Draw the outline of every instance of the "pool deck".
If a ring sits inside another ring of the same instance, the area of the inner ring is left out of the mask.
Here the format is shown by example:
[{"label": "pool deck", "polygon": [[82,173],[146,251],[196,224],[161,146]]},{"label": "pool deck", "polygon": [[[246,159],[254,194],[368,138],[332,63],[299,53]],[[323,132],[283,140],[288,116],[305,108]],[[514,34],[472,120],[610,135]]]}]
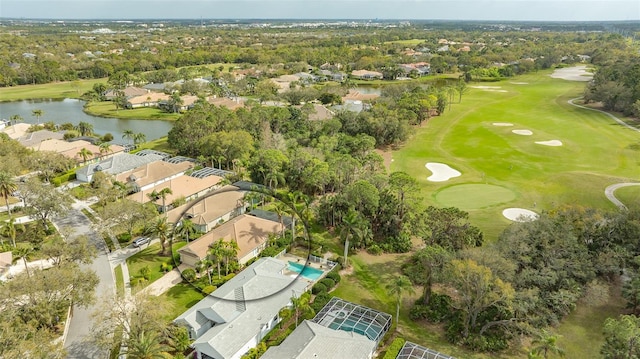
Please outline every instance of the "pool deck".
[{"label": "pool deck", "polygon": [[[287,262],[289,261],[303,265],[305,265],[305,261],[308,267],[320,270],[324,273],[316,280],[312,281],[314,283],[324,278],[331,269],[328,265],[314,262],[306,262],[306,259],[287,253],[285,253],[277,258],[281,260]],[[299,273],[291,271],[285,271],[285,274],[296,275]],[[309,278],[304,277],[307,279]]]}]

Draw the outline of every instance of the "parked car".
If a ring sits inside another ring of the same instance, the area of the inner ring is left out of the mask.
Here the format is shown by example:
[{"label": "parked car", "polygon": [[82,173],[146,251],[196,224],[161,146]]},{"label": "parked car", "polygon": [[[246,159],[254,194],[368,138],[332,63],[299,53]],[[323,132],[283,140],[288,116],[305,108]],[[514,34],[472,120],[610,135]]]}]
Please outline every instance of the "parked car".
[{"label": "parked car", "polygon": [[133,243],[132,243],[134,247],[139,247],[150,242],[150,238],[148,237],[140,237],[133,241]]}]

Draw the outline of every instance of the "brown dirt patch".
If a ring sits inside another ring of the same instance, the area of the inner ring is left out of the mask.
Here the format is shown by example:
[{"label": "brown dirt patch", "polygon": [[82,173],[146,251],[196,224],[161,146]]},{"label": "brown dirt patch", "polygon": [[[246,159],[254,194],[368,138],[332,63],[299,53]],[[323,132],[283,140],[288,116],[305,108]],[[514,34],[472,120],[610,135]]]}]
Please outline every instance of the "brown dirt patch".
[{"label": "brown dirt patch", "polygon": [[388,148],[380,149],[376,149],[375,152],[380,155],[383,159],[383,164],[387,172],[391,172],[390,165],[391,167],[391,162],[393,161],[391,148],[386,147]]}]

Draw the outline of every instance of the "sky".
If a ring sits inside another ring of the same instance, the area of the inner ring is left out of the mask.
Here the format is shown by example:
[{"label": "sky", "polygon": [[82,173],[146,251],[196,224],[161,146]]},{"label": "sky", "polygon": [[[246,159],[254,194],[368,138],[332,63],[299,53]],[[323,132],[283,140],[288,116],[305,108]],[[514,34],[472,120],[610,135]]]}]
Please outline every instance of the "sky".
[{"label": "sky", "polygon": [[67,19],[270,19],[396,19],[419,20],[492,20],[515,21],[589,21],[640,20],[640,0],[0,0],[0,18]]}]

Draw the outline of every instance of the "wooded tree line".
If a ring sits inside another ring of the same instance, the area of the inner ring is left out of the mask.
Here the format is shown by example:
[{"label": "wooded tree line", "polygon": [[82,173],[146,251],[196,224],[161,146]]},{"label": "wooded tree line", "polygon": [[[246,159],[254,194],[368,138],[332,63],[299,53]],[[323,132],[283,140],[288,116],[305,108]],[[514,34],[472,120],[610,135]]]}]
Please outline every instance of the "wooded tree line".
[{"label": "wooded tree line", "polygon": [[[608,284],[619,279],[623,272],[632,273],[632,279],[625,285],[626,297],[632,306],[637,306],[638,281],[638,240],[640,233],[640,212],[636,211],[611,213],[579,207],[564,207],[541,213],[539,220],[511,224],[502,234],[496,243],[475,250],[467,244],[454,249],[445,241],[431,241],[424,236],[426,246],[414,254],[404,267],[404,273],[417,285],[423,286],[424,293],[411,310],[412,318],[445,323],[448,338],[451,342],[465,345],[475,350],[492,351],[504,349],[521,335],[535,335],[548,326],[555,326],[574,309],[581,298],[587,303],[602,303],[609,299]],[[454,234],[452,238],[467,238],[447,229],[444,233]]]},{"label": "wooded tree line", "polygon": [[[324,63],[343,64],[343,70],[362,69],[379,70],[393,68],[396,64],[420,61],[431,62],[433,73],[443,73],[493,67],[497,64],[511,64],[527,59],[535,60],[535,68],[547,68],[565,61],[574,62],[577,54],[592,55],[600,49],[618,45],[620,36],[607,33],[562,31],[547,32],[492,31],[485,29],[457,29],[417,26],[398,29],[383,29],[373,32],[358,28],[314,29],[235,29],[171,27],[161,32],[151,32],[129,27],[122,32],[79,37],[72,27],[60,28],[44,24],[39,26],[11,27],[0,34],[0,40],[5,45],[0,51],[0,57],[6,60],[0,63],[0,86],[68,81],[84,78],[103,78],[120,71],[139,74],[145,72],[216,63],[257,65],[272,76],[306,70],[306,63],[316,67]],[[450,50],[438,52],[440,38],[451,41]],[[160,77],[148,74],[148,81],[159,82],[172,80],[165,76]],[[397,40],[424,39],[422,43],[408,46]],[[407,55],[406,48],[416,48],[423,55]],[[533,69],[524,63],[514,68],[515,72]],[[470,44],[470,51],[458,51],[462,44]]]},{"label": "wooded tree line", "polygon": [[635,52],[626,52],[622,53],[616,51],[615,56],[607,57],[602,56],[598,58],[594,62],[597,66],[593,81],[589,84],[585,90],[584,96],[585,102],[601,102],[605,110],[620,112],[627,116],[632,115],[636,117],[640,117],[640,56]]}]

